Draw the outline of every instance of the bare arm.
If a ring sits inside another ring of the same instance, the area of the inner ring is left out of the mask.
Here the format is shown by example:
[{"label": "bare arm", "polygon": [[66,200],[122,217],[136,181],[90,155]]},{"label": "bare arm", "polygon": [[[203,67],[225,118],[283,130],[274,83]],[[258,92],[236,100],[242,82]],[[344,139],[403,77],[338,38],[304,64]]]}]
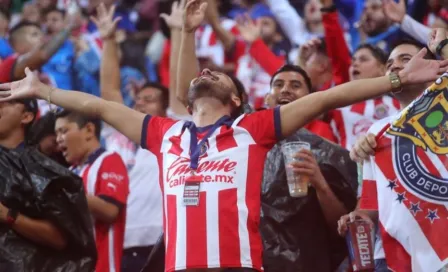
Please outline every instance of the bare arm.
[{"label": "bare arm", "polygon": [[90,194],[87,198],[88,206],[91,213],[96,219],[100,221],[108,224],[112,224],[116,219],[120,211],[119,207],[100,198],[96,196],[91,196]]},{"label": "bare arm", "polygon": [[221,24],[221,23],[217,6],[216,1],[217,0],[208,0],[208,7],[206,13],[207,20],[218,38],[222,43],[226,52],[230,52],[233,48],[236,40],[235,36],[229,31],[224,28]]},{"label": "bare arm", "polygon": [[95,96],[81,92],[75,91],[68,91],[50,87],[40,83],[41,84],[36,91],[36,97],[39,99],[46,99],[50,96],[51,103],[72,111],[80,112],[87,115],[94,116],[101,119],[116,129],[136,143],[140,143],[142,127],[145,114],[136,111],[127,107],[123,104],[104,100]]},{"label": "bare arm", "polygon": [[[50,222],[45,220],[41,220],[33,219],[21,214],[19,214],[12,228],[16,232],[26,238],[36,243],[47,246],[51,247],[58,250],[62,250],[67,246],[67,242],[63,234],[59,230],[59,229]],[[4,222],[8,212],[7,208],[1,205],[0,212],[0,222]]]},{"label": "bare arm", "polygon": [[123,98],[121,94],[120,85],[120,73],[118,51],[118,46],[114,38],[112,37],[103,40],[103,48],[101,60],[100,77],[100,84],[101,96],[104,100],[113,101],[118,103],[123,104]]},{"label": "bare arm", "polygon": [[[310,121],[320,115],[320,114],[329,110],[345,106],[376,97],[380,96],[392,90],[391,82],[388,76],[378,77],[378,78],[358,80],[346,83],[332,88],[327,91],[314,93],[283,106],[280,109],[282,132],[285,137],[290,135]],[[426,49],[422,49],[417,55],[413,57],[403,70],[400,71],[398,75],[401,82],[401,86],[430,82],[436,79],[447,70],[448,61],[425,60],[423,58],[427,51]]]},{"label": "bare arm", "polygon": [[190,83],[199,73],[199,68],[196,56],[195,47],[195,37],[194,32],[182,31],[181,38],[181,43],[179,57],[177,73],[177,98],[185,107],[188,106],[187,96]]},{"label": "bare arm", "polygon": [[14,80],[21,79],[25,77],[24,71],[27,66],[32,70],[36,70],[41,68],[57,51],[70,35],[73,29],[73,26],[70,26],[65,29],[56,35],[49,41],[37,47],[30,52],[26,54],[19,57],[14,67],[13,76]]},{"label": "bare arm", "polygon": [[112,6],[108,11],[103,3],[97,7],[97,16],[91,18],[96,25],[103,41],[103,45],[101,57],[100,76],[100,83],[101,97],[106,100],[123,104],[123,99],[120,88],[120,69],[118,45],[116,41],[115,35],[117,28],[117,24],[122,18],[113,18],[115,11],[115,6]]},{"label": "bare arm", "polygon": [[[188,114],[185,103],[183,102],[184,98],[179,99],[178,95],[181,91],[177,88],[188,88],[187,81],[189,81],[184,79],[183,75],[179,75],[179,71],[182,71],[182,73],[187,73],[187,69],[183,66],[181,66],[180,57],[181,59],[180,49],[181,51],[181,42],[182,30],[175,28],[177,29],[171,29],[171,40],[170,63],[170,69],[169,67],[170,75],[170,107],[174,113],[179,114],[186,115]],[[190,60],[190,67],[193,67],[194,72],[194,64],[197,63],[197,60]],[[180,80],[186,80],[183,84]],[[199,70],[199,68],[196,69]]]},{"label": "bare arm", "polygon": [[338,199],[328,184],[323,189],[317,190],[317,195],[320,206],[323,212],[325,218],[330,228],[336,230],[337,228],[337,223],[340,217],[348,212],[346,208],[342,202]]},{"label": "bare arm", "polygon": [[[324,92],[319,92],[313,93],[286,105],[281,106],[280,111],[282,130],[283,136],[287,137],[324,112],[333,109],[346,106],[384,94],[392,89],[390,81],[388,76],[384,76],[378,78],[353,81],[345,84],[334,87]],[[311,107],[308,105],[314,105]]]},{"label": "bare arm", "polygon": [[315,188],[319,203],[325,218],[330,228],[336,230],[337,224],[340,217],[348,212],[344,205],[336,196],[326,180],[313,153],[309,150],[300,150],[295,156],[298,160],[290,164],[295,174],[301,177],[307,176],[311,185]]},{"label": "bare arm", "polygon": [[195,42],[195,31],[203,21],[205,17],[205,12],[208,6],[207,2],[202,2],[198,0],[190,0],[185,7],[183,15],[183,23],[178,64],[177,75],[177,98],[184,106],[188,106],[187,95],[191,80],[197,76],[199,72],[199,68],[196,55]]},{"label": "bare arm", "polygon": [[178,73],[179,67],[178,68],[180,45],[181,47],[181,34],[183,18],[183,14],[186,0],[181,0],[178,2],[173,2],[171,9],[171,14],[162,14],[159,16],[163,18],[170,29],[170,52],[169,75],[170,73],[169,82],[170,96],[169,105],[171,109],[175,114],[180,115],[184,115],[188,114],[184,106],[177,98],[178,77]]}]

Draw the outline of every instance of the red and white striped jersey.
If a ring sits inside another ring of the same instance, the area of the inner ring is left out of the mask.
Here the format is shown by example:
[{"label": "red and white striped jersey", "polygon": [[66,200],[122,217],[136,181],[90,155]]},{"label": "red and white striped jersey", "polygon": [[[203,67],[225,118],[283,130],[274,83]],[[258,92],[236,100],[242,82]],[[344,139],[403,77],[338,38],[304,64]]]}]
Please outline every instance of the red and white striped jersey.
[{"label": "red and white striped jersey", "polygon": [[[260,217],[260,194],[263,168],[266,155],[281,136],[280,119],[280,110],[276,108],[241,116],[229,124],[224,125],[213,132],[205,145],[207,147],[200,156],[197,173],[204,177],[200,185],[199,207],[185,207],[182,201],[185,180],[190,174],[190,131],[183,128],[185,121],[177,121],[167,118],[147,116],[143,125],[142,146],[157,155],[160,169],[160,184],[163,192],[164,204],[164,221],[166,253],[166,271],[198,268],[244,267],[262,270],[262,243],[258,228]],[[202,138],[209,127],[199,128],[198,140]]]},{"label": "red and white striped jersey", "polygon": [[[196,47],[196,53],[197,57],[211,58],[216,65],[221,66],[225,65],[225,51],[224,47],[218,38],[211,25],[207,24],[200,27],[195,33]],[[221,21],[221,26],[228,31],[232,32],[234,35],[238,35],[238,30],[236,24],[234,20],[224,18]]]},{"label": "red and white striped jersey", "polygon": [[85,189],[87,194],[96,196],[108,202],[118,206],[120,208],[120,212],[117,218],[113,224],[107,224],[94,220],[94,226],[95,238],[98,256],[96,267],[96,271],[113,272],[121,271],[121,262],[123,247],[126,217],[126,205],[129,192],[129,182],[126,168],[120,156],[114,152],[108,152],[101,148],[90,156],[85,164],[72,170],[82,177]]},{"label": "red and white striped jersey", "polygon": [[369,100],[349,106],[331,111],[331,126],[339,144],[348,150],[351,150],[356,141],[360,136],[365,135],[374,122],[395,114],[399,112],[400,106],[397,100],[389,96],[383,96],[378,98]]}]

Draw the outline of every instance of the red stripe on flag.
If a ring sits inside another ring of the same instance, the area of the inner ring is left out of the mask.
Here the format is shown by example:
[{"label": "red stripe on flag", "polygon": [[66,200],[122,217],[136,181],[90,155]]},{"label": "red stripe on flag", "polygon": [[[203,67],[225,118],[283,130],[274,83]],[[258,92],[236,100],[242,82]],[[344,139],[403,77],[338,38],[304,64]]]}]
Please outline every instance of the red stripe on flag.
[{"label": "red stripe on flag", "polygon": [[186,267],[188,268],[202,266],[206,266],[208,262],[207,261],[207,244],[206,209],[206,192],[200,192],[199,200],[200,198],[199,206],[186,207],[186,230],[187,234],[186,241]]},{"label": "red stripe on flag", "polygon": [[228,149],[232,148],[237,147],[237,144],[235,139],[233,136],[233,132],[234,132],[233,128],[229,128],[225,126],[221,126],[220,132],[216,137],[216,143],[218,151],[221,152]]},{"label": "red stripe on flag", "polygon": [[364,210],[378,210],[377,186],[376,181],[372,180],[363,180],[362,187],[362,192],[359,207]]},{"label": "red stripe on flag", "polygon": [[384,229],[384,228],[380,221],[379,223],[383,245],[386,256],[387,267],[393,271],[399,272],[403,272],[412,271],[411,266],[411,260],[410,256],[401,244],[395,239]]},{"label": "red stripe on flag", "polygon": [[[398,179],[393,167],[392,154],[392,148],[386,148],[375,154],[376,159],[375,161],[381,171],[388,180],[396,181],[397,187],[393,190],[398,194],[403,194],[406,198],[403,203],[409,211],[412,204],[419,204],[421,211],[414,214],[410,211],[420,228],[422,232],[431,245],[434,250],[441,260],[448,258],[448,248],[446,245],[446,239],[441,238],[444,234],[446,230],[448,212],[444,205],[437,204],[428,202],[417,196],[410,191],[406,190],[400,180]],[[434,220],[432,223],[427,217],[430,211],[436,211],[439,218]],[[436,169],[433,165],[429,168]],[[441,174],[436,170],[437,175]],[[382,140],[386,140],[388,138],[382,138]],[[417,147],[415,148],[419,149],[421,148]],[[391,142],[390,139],[387,141]]]},{"label": "red stripe on flag", "polygon": [[237,204],[237,189],[229,189],[225,190],[219,191],[218,196],[218,204],[219,226],[219,242],[220,262],[221,266],[236,265],[241,265],[240,260],[241,260],[240,253],[239,232],[239,222]]},{"label": "red stripe on flag", "polygon": [[167,215],[166,228],[168,232],[168,236],[169,238],[166,244],[166,249],[165,265],[167,270],[174,269],[176,261],[176,256],[177,224],[177,200],[175,195],[167,195],[166,199],[167,201]]}]

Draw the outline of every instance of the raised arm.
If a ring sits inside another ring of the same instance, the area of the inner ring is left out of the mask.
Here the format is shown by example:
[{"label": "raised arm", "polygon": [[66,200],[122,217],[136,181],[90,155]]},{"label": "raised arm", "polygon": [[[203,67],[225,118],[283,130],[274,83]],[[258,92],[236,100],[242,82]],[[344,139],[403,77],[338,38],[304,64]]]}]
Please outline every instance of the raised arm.
[{"label": "raised arm", "polygon": [[[388,76],[378,77],[378,78],[358,80],[334,87],[324,92],[317,92],[306,96],[293,102],[280,107],[280,116],[283,136],[287,137],[321,114],[329,110],[350,105],[362,101],[383,95],[393,90],[390,77]],[[413,84],[430,82],[435,80],[442,74],[447,71],[448,65],[448,61],[426,60],[423,58],[427,51],[426,49],[422,49],[417,55],[412,58],[405,68],[398,73],[398,76],[402,86]]]},{"label": "raised arm", "polygon": [[406,33],[415,39],[422,43],[426,43],[426,42],[431,31],[431,28],[425,26],[414,19],[410,15],[406,14],[406,5],[405,0],[400,0],[397,2],[393,0],[387,0],[383,2],[383,7],[385,15],[391,20],[395,23],[400,24],[400,28]]},{"label": "raised arm", "polygon": [[285,64],[285,58],[281,57],[275,55],[271,50],[264,42],[261,38],[260,34],[261,30],[261,25],[255,24],[248,14],[243,15],[245,16],[240,16],[237,20],[238,27],[241,36],[248,45],[249,43],[249,53],[260,65],[268,74],[272,76],[281,66]]},{"label": "raised arm", "polygon": [[44,84],[27,68],[25,69],[26,77],[22,80],[10,83],[0,84],[0,90],[5,90],[0,92],[0,102],[24,98],[35,98],[44,100],[61,107],[73,111],[80,112],[87,115],[94,116],[101,119],[116,129],[136,143],[140,143],[143,121],[145,117],[144,114],[133,110],[119,103],[107,101],[92,95],[76,91],[70,91],[54,88]]},{"label": "raised arm", "polygon": [[184,18],[181,36],[181,41],[177,73],[177,98],[183,105],[188,106],[187,95],[191,80],[197,76],[199,72],[199,68],[195,50],[195,32],[205,18],[205,13],[208,4],[199,0],[189,0],[185,7],[183,16]]},{"label": "raised arm", "polygon": [[181,43],[181,32],[183,24],[183,10],[185,6],[186,0],[182,0],[178,2],[173,2],[170,15],[164,14],[160,15],[165,21],[170,29],[170,41],[171,45],[170,49],[169,72],[170,76],[169,79],[170,98],[169,104],[172,111],[176,114],[181,115],[187,115],[186,107],[180,101],[177,97],[178,77],[180,49]]},{"label": "raised arm", "polygon": [[93,17],[91,18],[97,27],[103,42],[103,48],[101,56],[100,79],[100,83],[101,97],[106,100],[123,104],[123,99],[120,88],[120,69],[117,43],[115,39],[116,26],[120,19],[119,17],[114,19],[113,18],[115,11],[115,6],[112,6],[108,11],[102,2],[97,9],[97,17]]},{"label": "raised arm", "polygon": [[446,29],[442,28],[432,29],[427,46],[434,55],[438,55],[447,61],[448,57],[448,43],[445,41],[448,40],[448,34]]},{"label": "raised arm", "polygon": [[[349,68],[351,64],[351,59],[350,52],[344,37],[344,32],[339,22],[339,13],[335,10],[328,12],[323,12],[322,17],[324,29],[327,55],[328,55],[331,62],[332,67],[333,79],[337,85],[344,83],[349,81]],[[320,0],[324,8],[328,8],[334,5],[334,0]]]},{"label": "raised arm", "polygon": [[206,13],[206,18],[218,38],[222,43],[226,52],[233,51],[236,40],[236,38],[233,33],[227,30],[222,26],[217,5],[216,0],[207,0],[208,6]]},{"label": "raised arm", "polygon": [[60,32],[53,37],[47,42],[35,47],[32,51],[19,57],[16,62],[14,66],[13,75],[13,79],[16,80],[21,79],[25,77],[24,71],[26,67],[30,68],[32,70],[36,70],[41,68],[58,50],[71,34],[73,30],[77,28],[76,19],[74,18],[75,14],[69,14],[67,19],[68,23],[65,29]]}]

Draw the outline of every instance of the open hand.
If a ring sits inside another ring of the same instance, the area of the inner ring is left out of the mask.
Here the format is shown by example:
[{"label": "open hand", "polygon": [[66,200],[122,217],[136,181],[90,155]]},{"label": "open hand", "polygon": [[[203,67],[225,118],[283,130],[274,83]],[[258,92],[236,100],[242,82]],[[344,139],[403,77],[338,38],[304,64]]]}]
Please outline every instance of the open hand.
[{"label": "open hand", "polygon": [[350,222],[354,222],[356,220],[361,219],[367,221],[370,225],[372,229],[374,228],[374,224],[372,220],[368,215],[368,214],[364,212],[361,210],[355,210],[350,213],[346,215],[343,215],[338,222],[338,232],[341,236],[345,236],[346,232],[347,232],[348,228],[347,224]]},{"label": "open hand", "polygon": [[18,99],[33,98],[37,98],[39,90],[47,86],[38,80],[38,76],[34,73],[27,67],[25,70],[26,77],[24,79],[17,81],[8,83],[0,84],[0,102],[10,101]]},{"label": "open hand", "polygon": [[166,23],[170,29],[182,29],[183,19],[183,14],[186,1],[187,0],[179,0],[181,1],[176,1],[172,3],[170,15],[164,13],[160,14],[160,17],[163,18]]},{"label": "open hand", "polygon": [[310,150],[302,149],[294,157],[299,160],[294,162],[290,166],[296,174],[300,175],[304,175],[308,176],[311,184],[317,190],[324,190],[328,186],[316,160],[313,153]]},{"label": "open hand", "polygon": [[299,51],[297,63],[297,65],[303,68],[305,68],[307,62],[312,55],[316,52],[318,47],[322,42],[319,38],[313,38],[315,39],[311,39],[305,43],[300,46]]},{"label": "open hand", "polygon": [[121,17],[116,17],[118,18],[113,19],[113,17],[115,13],[115,5],[113,5],[108,11],[106,8],[103,2],[97,8],[97,15],[96,17],[92,16],[91,19],[96,25],[102,39],[109,39],[113,37],[116,31],[118,22],[121,20]]},{"label": "open hand", "polygon": [[208,4],[208,3],[203,0],[189,0],[186,5],[183,16],[183,27],[184,31],[189,32],[193,32],[201,25],[204,20],[205,16],[205,12],[207,8]]},{"label": "open hand", "polygon": [[254,23],[254,22],[247,13],[245,14],[237,17],[236,21],[240,35],[246,42],[251,43],[260,38],[261,32],[261,26]]},{"label": "open hand", "polygon": [[423,48],[420,52],[411,59],[404,68],[404,69],[399,72],[399,75],[402,85],[408,85],[432,82],[437,79],[447,71],[448,67],[448,60],[441,60],[443,61],[423,59],[427,53],[427,49]]},{"label": "open hand", "polygon": [[435,28],[437,29],[432,29],[429,39],[428,43],[428,47],[433,54],[437,54],[436,51],[437,48],[441,41],[447,39],[447,33],[446,29],[442,28]]},{"label": "open hand", "polygon": [[383,9],[386,16],[395,23],[402,23],[403,20],[406,13],[406,7],[405,0],[399,0],[399,2],[398,3],[393,0],[384,0],[383,3]]}]

